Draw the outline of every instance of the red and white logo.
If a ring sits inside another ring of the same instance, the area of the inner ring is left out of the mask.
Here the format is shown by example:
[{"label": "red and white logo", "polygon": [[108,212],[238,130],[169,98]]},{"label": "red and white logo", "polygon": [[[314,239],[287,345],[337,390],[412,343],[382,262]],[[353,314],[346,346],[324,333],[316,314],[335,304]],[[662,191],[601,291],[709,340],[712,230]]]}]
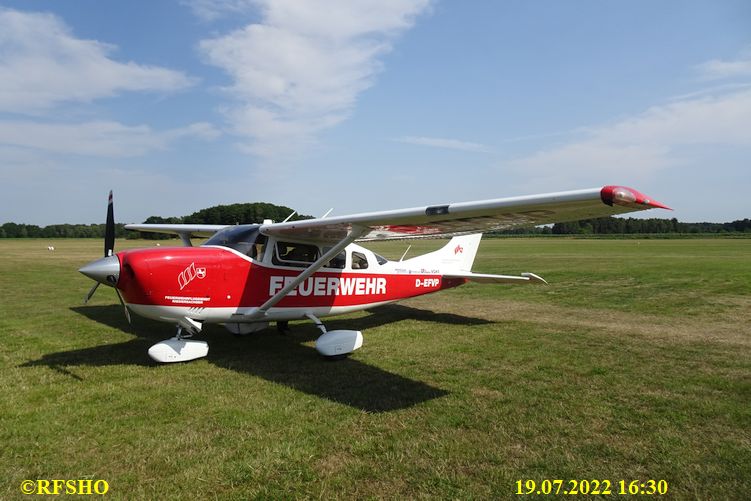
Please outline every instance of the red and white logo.
[{"label": "red and white logo", "polygon": [[454,250],[455,255],[460,254],[458,253],[463,253],[464,248],[460,246],[462,245],[457,245],[455,249]]},{"label": "red and white logo", "polygon": [[206,268],[202,267],[196,268],[195,263],[191,263],[184,271],[179,274],[177,279],[181,291],[191,282],[196,278],[202,279],[206,277]]}]

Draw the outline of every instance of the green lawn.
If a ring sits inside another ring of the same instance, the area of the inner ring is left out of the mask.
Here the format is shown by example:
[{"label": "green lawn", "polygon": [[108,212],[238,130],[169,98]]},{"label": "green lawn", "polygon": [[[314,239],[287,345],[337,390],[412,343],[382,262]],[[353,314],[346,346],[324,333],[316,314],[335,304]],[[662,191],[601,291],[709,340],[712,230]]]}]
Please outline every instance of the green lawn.
[{"label": "green lawn", "polygon": [[[211,344],[208,358],[190,363],[158,366],[146,356],[149,345],[173,335],[174,327],[137,318],[129,328],[113,290],[102,286],[87,307],[81,302],[92,283],[76,271],[79,266],[102,255],[100,240],[58,240],[52,253],[43,240],[0,240],[0,499],[27,499],[19,490],[24,479],[105,479],[110,499],[387,498],[536,498],[516,495],[516,480],[575,479],[611,480],[615,498],[619,480],[667,480],[670,499],[748,499],[751,486],[751,239],[659,240],[523,239],[485,239],[473,270],[488,273],[536,272],[550,282],[550,286],[467,286],[366,312],[326,319],[327,327],[364,330],[365,346],[346,361],[330,362],[319,359],[312,345],[319,332],[309,323],[295,323],[286,337],[273,330],[238,339],[217,326],[208,326],[201,337]],[[408,243],[372,244],[375,251],[398,260]],[[413,243],[409,257],[441,246],[439,241]],[[150,245],[154,242],[117,241],[117,247]]]}]

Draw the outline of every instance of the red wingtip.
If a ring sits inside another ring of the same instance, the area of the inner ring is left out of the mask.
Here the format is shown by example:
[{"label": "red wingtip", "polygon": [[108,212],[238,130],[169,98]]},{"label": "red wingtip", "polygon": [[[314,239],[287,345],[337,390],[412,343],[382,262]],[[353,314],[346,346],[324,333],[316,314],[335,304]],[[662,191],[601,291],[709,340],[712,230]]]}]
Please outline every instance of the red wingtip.
[{"label": "red wingtip", "polygon": [[672,210],[673,209],[649,197],[634,189],[623,186],[616,186],[610,185],[603,188],[600,193],[602,201],[608,205],[617,205],[639,209],[648,208],[658,208]]}]

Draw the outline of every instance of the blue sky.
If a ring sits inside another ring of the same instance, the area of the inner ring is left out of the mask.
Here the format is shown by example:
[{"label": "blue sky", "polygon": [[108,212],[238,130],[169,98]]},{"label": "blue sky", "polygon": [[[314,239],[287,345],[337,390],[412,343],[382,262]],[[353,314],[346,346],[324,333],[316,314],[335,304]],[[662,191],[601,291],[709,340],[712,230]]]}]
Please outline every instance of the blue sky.
[{"label": "blue sky", "polygon": [[544,1],[336,0],[183,0],[152,2],[48,1],[0,2],[0,220],[37,224],[102,222],[109,188],[115,191],[117,221],[140,222],[150,215],[177,216],[220,203],[267,201],[319,216],[331,208],[338,214],[521,195],[618,184],[632,186],[677,209],[673,213],[650,211],[645,216],[676,217],[684,221],[723,221],[751,217],[751,3],[744,0]]}]

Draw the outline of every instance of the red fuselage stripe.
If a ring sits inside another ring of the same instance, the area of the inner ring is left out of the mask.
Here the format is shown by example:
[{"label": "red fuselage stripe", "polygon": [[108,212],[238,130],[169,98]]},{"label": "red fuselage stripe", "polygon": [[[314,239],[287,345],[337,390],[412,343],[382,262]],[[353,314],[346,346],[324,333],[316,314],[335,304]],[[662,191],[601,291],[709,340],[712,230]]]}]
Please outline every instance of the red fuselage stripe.
[{"label": "red fuselage stripe", "polygon": [[[164,306],[190,306],[210,308],[231,307],[258,307],[279,291],[300,273],[301,269],[265,266],[224,249],[195,247],[191,248],[145,249],[118,253],[122,264],[118,287],[129,304]],[[378,273],[364,270],[358,272],[323,269],[302,282],[278,303],[276,307],[321,307],[354,306],[399,300],[461,285],[463,279],[444,279],[441,275],[433,273],[402,274]]]}]

